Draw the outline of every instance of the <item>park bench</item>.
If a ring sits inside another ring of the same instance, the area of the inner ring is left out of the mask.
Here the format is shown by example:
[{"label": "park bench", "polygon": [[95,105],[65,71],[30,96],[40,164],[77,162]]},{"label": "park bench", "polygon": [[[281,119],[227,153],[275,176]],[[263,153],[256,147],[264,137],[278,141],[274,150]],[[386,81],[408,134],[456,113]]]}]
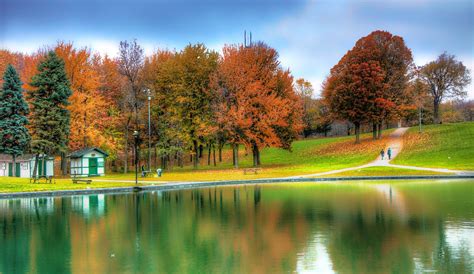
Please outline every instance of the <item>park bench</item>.
[{"label": "park bench", "polygon": [[259,168],[247,168],[243,169],[244,175],[248,174],[246,173],[251,173],[258,174],[259,171],[260,173],[261,169]]},{"label": "park bench", "polygon": [[142,171],[142,173],[141,177],[149,177],[153,176],[154,172],[153,172],[149,170],[147,171]]},{"label": "park bench", "polygon": [[72,180],[73,184],[78,184],[76,183],[82,182],[88,184],[89,184],[93,181],[90,179],[86,179],[78,177],[72,177]]},{"label": "park bench", "polygon": [[40,176],[36,176],[30,177],[30,183],[48,183],[50,184],[55,183],[55,179],[53,182],[53,176],[39,175]]}]

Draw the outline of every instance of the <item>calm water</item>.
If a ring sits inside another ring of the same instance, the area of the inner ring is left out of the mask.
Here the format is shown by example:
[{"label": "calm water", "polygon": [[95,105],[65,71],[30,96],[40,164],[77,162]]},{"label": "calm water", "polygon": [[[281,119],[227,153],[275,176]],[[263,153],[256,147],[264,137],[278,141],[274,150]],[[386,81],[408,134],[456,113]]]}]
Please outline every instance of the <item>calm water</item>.
[{"label": "calm water", "polygon": [[313,183],[209,188],[194,190],[115,195],[97,195],[70,197],[0,200],[0,273],[149,273],[153,272],[188,273],[269,273],[314,271],[320,273],[411,273],[415,272],[472,273],[474,268],[474,181],[405,182],[403,183],[337,183],[317,184]]}]

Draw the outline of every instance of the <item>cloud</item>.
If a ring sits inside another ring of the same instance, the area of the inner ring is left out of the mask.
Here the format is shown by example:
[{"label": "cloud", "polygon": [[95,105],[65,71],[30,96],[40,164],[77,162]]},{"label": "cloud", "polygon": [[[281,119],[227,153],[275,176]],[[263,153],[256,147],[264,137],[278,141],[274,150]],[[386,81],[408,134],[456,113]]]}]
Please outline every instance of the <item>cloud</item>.
[{"label": "cloud", "polygon": [[[264,34],[265,40],[279,51],[282,65],[290,68],[295,76],[311,79],[316,90],[320,89],[320,85],[331,69],[347,51],[353,47],[357,40],[375,30],[386,30],[403,37],[408,47],[412,49],[415,61],[419,65],[435,59],[438,55],[444,51],[454,54],[472,71],[473,39],[474,35],[472,25],[473,12],[469,1],[454,1],[449,3],[440,1],[390,1],[382,3],[374,0],[367,1],[309,1],[301,8],[281,18],[278,22],[266,25]],[[474,92],[471,85],[469,89],[469,98],[474,98]]]}]

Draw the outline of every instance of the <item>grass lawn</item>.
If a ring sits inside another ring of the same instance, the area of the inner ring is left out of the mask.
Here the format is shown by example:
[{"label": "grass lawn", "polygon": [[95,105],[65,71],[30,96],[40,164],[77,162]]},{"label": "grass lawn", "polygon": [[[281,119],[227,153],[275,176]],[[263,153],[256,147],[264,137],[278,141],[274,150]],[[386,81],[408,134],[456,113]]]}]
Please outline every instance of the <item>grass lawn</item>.
[{"label": "grass lawn", "polygon": [[0,177],[0,193],[23,192],[47,191],[58,190],[67,190],[84,189],[95,188],[116,187],[135,186],[134,183],[107,182],[93,182],[90,184],[81,183],[79,184],[73,184],[71,179],[56,179],[56,184],[51,184],[39,183],[35,184],[29,183],[29,179],[25,178]]},{"label": "grass lawn", "polygon": [[413,170],[407,169],[389,167],[379,166],[374,167],[370,167],[349,171],[329,175],[319,176],[317,177],[341,177],[364,176],[392,176],[397,175],[395,176],[414,175],[451,175],[451,173],[442,173],[430,171]]},{"label": "grass lawn", "polygon": [[395,164],[419,166],[422,167],[445,168],[463,170],[474,170],[474,122],[465,122],[467,123],[446,124],[425,126],[422,133],[418,133],[418,127],[410,128],[404,137],[404,146],[400,154],[391,162]]},{"label": "grass lawn", "polygon": [[[383,148],[389,139],[388,134],[394,130],[384,131],[384,138],[375,141],[371,139],[371,134],[363,134],[361,144],[354,144],[354,136],[331,138],[324,138],[303,140],[294,142],[292,148],[291,152],[282,149],[270,148],[262,150],[261,155],[262,162],[261,171],[257,174],[243,174],[243,168],[247,168],[252,166],[252,158],[251,154],[245,156],[242,148],[239,157],[239,169],[232,168],[232,163],[230,157],[222,163],[215,166],[201,165],[198,170],[194,170],[189,166],[182,168],[176,167],[171,171],[164,171],[163,176],[159,178],[145,178],[144,181],[202,181],[225,180],[251,179],[294,176],[321,172],[355,166],[362,165],[374,160],[377,156],[381,148]],[[134,180],[134,174],[130,173],[126,174],[117,173],[104,176],[96,179]],[[225,152],[230,154],[230,150]],[[201,162],[206,163],[205,159]]]}]

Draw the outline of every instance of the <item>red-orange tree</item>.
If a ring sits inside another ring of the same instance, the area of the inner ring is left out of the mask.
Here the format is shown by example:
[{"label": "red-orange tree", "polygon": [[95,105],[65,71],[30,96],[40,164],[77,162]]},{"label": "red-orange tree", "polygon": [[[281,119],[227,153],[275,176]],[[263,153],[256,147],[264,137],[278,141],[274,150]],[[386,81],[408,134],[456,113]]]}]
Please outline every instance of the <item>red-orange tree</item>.
[{"label": "red-orange tree", "polygon": [[[406,46],[402,37],[393,35],[391,33],[383,31],[374,31],[367,36],[359,39],[354,47],[331,69],[331,73],[327,80],[327,84],[325,88],[333,88],[339,82],[337,78],[347,75],[353,67],[356,71],[353,73],[358,74],[357,70],[361,70],[361,65],[367,65],[371,68],[378,67],[383,76],[381,82],[383,88],[365,99],[368,103],[365,110],[363,122],[372,122],[374,129],[374,138],[377,137],[376,131],[378,127],[378,138],[381,134],[381,123],[385,120],[391,118],[399,118],[407,107],[411,103],[406,95],[406,88],[410,78],[410,72],[413,66],[413,60],[411,52]],[[331,108],[332,113],[337,117],[342,118],[338,109]],[[347,79],[345,79],[342,85],[348,85]],[[361,107],[353,105],[356,110]],[[325,93],[330,94],[330,90]],[[379,82],[378,76],[375,76]]]},{"label": "red-orange tree", "polygon": [[220,62],[217,74],[213,82],[214,86],[219,92],[220,96],[217,114],[217,120],[224,131],[229,143],[234,146],[234,164],[238,167],[237,152],[237,144],[243,144],[253,152],[254,165],[260,165],[260,149],[264,147],[280,147],[289,149],[292,141],[296,138],[298,132],[302,130],[302,123],[301,119],[302,107],[301,102],[294,92],[292,75],[279,66],[277,51],[261,42],[250,47],[238,46],[226,46],[223,50],[223,56]]},{"label": "red-orange tree", "polygon": [[386,90],[386,86],[383,82],[385,75],[378,62],[370,61],[371,62],[358,64],[349,64],[337,72],[332,71],[331,75],[326,81],[324,85],[323,95],[329,107],[336,118],[348,120],[355,124],[356,138],[356,144],[359,140],[360,128],[361,124],[372,119],[374,111],[377,106],[377,100],[381,98],[381,94]]}]

